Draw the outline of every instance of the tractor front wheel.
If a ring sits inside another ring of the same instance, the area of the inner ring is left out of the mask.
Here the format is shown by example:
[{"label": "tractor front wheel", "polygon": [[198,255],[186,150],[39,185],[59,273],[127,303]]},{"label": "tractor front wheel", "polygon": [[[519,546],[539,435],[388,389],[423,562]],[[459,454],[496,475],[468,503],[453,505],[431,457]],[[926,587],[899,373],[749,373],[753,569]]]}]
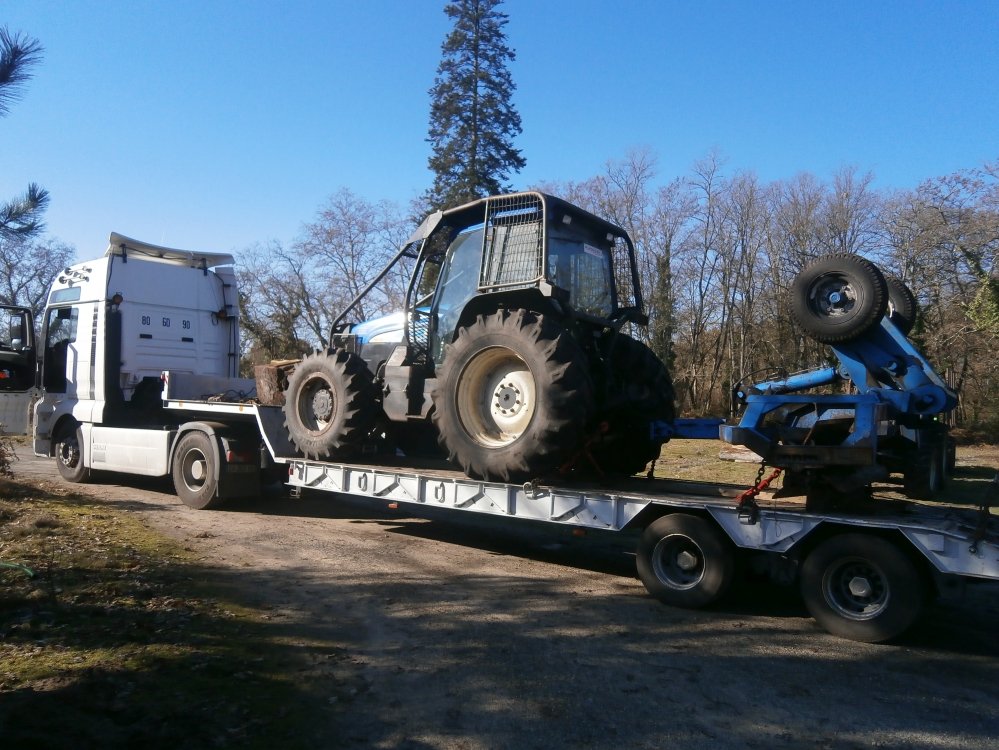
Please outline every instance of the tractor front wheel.
[{"label": "tractor front wheel", "polygon": [[342,460],[356,455],[373,427],[378,410],[372,378],[363,360],[356,354],[335,348],[331,353],[321,352],[309,356],[296,366],[289,379],[284,408],[285,424],[292,442],[307,458]]}]

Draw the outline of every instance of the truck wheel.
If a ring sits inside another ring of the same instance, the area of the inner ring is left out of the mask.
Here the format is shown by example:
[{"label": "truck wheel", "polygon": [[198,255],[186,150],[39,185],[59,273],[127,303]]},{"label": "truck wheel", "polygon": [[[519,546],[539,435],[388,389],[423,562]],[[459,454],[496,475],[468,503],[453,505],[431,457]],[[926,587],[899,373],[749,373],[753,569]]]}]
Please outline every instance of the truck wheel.
[{"label": "truck wheel", "polygon": [[172,461],[172,477],[176,493],[182,502],[189,507],[200,510],[215,508],[223,503],[218,496],[218,471],[216,453],[211,442],[213,438],[203,432],[193,431],[184,435],[177,444]]},{"label": "truck wheel", "polygon": [[901,634],[917,619],[923,607],[925,587],[913,562],[892,541],[866,534],[843,534],[826,540],[806,557],[801,570],[801,591],[806,606],[819,625],[832,634],[852,640],[874,643],[887,641]]},{"label": "truck wheel", "polygon": [[650,420],[672,422],[675,417],[674,394],[672,382],[666,367],[648,346],[626,335],[618,334],[612,345],[609,366],[609,380],[606,390],[608,397],[597,420],[608,424],[608,432],[590,450],[601,471],[610,474],[633,474],[641,471],[660,454],[664,440],[653,440],[650,436]]},{"label": "truck wheel", "polygon": [[81,428],[78,426],[66,434],[56,443],[55,450],[56,463],[59,473],[65,480],[75,483],[84,483],[90,479],[91,470],[84,465],[82,450],[83,437]]},{"label": "truck wheel", "polygon": [[901,280],[895,277],[886,277],[888,292],[888,318],[900,331],[904,335],[908,335],[914,326],[918,313],[918,303],[914,294]]},{"label": "truck wheel", "polygon": [[668,605],[686,608],[700,608],[717,601],[730,586],[734,573],[734,555],[730,542],[712,522],[693,515],[674,513],[659,518],[647,527],[640,538],[637,554],[637,568],[639,577],[651,595]]},{"label": "truck wheel", "polygon": [[489,481],[520,482],[539,477],[558,467],[575,449],[593,410],[592,386],[582,351],[566,331],[545,316],[518,309],[480,317],[470,326],[460,329],[456,341],[447,347],[432,397],[439,440],[450,460],[471,477]]},{"label": "truck wheel", "polygon": [[796,277],[791,288],[791,311],[800,326],[817,341],[829,344],[846,342],[858,338],[879,323],[886,311],[888,302],[888,287],[884,277],[875,264],[859,256],[849,253],[836,253],[819,258],[804,268]]},{"label": "truck wheel", "polygon": [[310,355],[297,365],[290,377],[284,405],[285,424],[291,440],[306,457],[317,459],[347,459],[358,453],[374,424],[377,408],[376,398],[371,376],[364,362],[358,355],[337,348],[330,353],[323,352]]}]

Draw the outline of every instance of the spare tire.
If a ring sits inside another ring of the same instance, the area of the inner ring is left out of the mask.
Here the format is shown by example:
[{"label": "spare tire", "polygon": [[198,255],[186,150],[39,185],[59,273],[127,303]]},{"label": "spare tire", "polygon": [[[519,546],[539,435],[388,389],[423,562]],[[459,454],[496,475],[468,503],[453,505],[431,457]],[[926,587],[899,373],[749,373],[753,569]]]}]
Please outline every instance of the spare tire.
[{"label": "spare tire", "polygon": [[901,280],[895,277],[886,277],[889,298],[888,309],[888,318],[900,331],[903,335],[907,335],[914,327],[918,313],[918,303],[914,294]]},{"label": "spare tire", "polygon": [[875,264],[860,256],[849,253],[837,253],[818,258],[803,269],[794,280],[791,290],[791,309],[794,317],[802,328],[817,341],[829,344],[848,342],[861,336],[879,323],[887,310],[889,290],[885,278]]}]

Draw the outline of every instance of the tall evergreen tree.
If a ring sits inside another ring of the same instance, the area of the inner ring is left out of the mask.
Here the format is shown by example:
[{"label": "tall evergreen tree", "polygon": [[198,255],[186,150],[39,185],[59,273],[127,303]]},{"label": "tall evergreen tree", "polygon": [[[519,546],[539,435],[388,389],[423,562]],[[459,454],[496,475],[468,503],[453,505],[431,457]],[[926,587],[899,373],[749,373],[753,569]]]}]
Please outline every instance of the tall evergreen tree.
[{"label": "tall evergreen tree", "polygon": [[507,44],[504,29],[509,16],[497,9],[502,0],[456,0],[445,5],[444,13],[455,23],[442,45],[442,57],[431,93],[431,106],[428,142],[433,145],[429,165],[436,177],[425,197],[433,208],[445,208],[509,189],[506,183],[510,175],[522,169],[526,162],[511,141],[522,132],[520,117],[511,100],[515,86],[507,66],[516,56]]},{"label": "tall evergreen tree", "polygon": [[[0,118],[8,113],[10,104],[19,98],[22,87],[30,77],[29,68],[40,60],[42,48],[37,40],[17,34],[11,34],[6,27],[0,27]],[[48,192],[32,182],[24,194],[6,203],[0,203],[0,239],[25,239],[41,232],[44,227],[41,218],[49,200]]]}]

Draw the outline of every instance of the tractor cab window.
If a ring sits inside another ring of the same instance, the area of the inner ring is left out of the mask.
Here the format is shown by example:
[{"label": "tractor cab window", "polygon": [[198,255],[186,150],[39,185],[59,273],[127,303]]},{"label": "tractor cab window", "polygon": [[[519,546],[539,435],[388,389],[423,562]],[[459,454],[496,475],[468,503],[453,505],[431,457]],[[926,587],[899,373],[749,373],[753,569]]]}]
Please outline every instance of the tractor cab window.
[{"label": "tractor cab window", "polygon": [[46,322],[45,347],[43,358],[43,386],[52,393],[65,393],[68,381],[67,377],[68,347],[77,340],[79,309],[75,307],[50,308]]},{"label": "tractor cab window", "polygon": [[452,340],[461,313],[468,301],[477,294],[481,261],[484,229],[480,227],[460,233],[451,244],[441,270],[432,311],[435,318],[435,323],[431,351],[434,361],[440,362],[444,345]]},{"label": "tractor cab window", "polygon": [[613,313],[614,304],[610,252],[595,240],[553,233],[548,240],[548,278],[551,283],[569,292],[569,303],[574,310],[590,316],[607,319]]}]

